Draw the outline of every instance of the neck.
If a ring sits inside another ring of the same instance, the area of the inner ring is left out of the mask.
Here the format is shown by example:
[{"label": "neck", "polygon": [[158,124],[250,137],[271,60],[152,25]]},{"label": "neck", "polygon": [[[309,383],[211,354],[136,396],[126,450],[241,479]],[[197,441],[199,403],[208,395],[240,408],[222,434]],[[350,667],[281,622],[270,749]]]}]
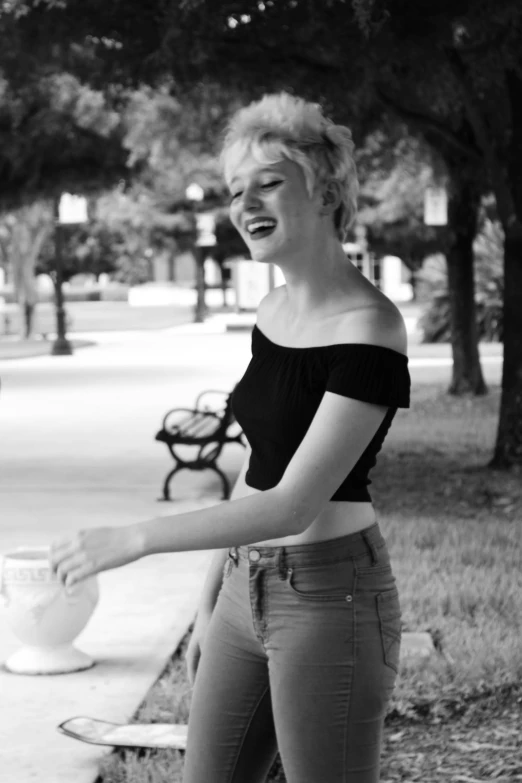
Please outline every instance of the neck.
[{"label": "neck", "polygon": [[346,257],[338,238],[332,237],[323,243],[313,243],[319,245],[311,249],[307,248],[305,253],[301,254],[298,259],[293,258],[282,259],[278,264],[285,278],[286,307],[292,321],[301,322],[328,314],[328,309],[335,305],[340,298],[346,296],[347,291],[357,285],[356,278],[359,274]]}]

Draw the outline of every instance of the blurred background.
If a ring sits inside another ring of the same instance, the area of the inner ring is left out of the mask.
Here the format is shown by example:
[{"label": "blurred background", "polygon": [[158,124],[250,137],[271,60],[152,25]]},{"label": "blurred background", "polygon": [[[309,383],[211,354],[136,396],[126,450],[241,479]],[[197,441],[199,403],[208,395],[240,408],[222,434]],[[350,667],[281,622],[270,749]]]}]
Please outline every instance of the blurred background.
[{"label": "blurred background", "polygon": [[[227,119],[241,104],[283,89],[322,104],[328,116],[352,129],[361,188],[357,221],[344,247],[347,257],[401,309],[407,327],[413,388],[411,409],[398,414],[373,476],[372,494],[395,561],[406,630],[429,636],[428,655],[404,660],[388,721],[384,776],[386,780],[469,781],[520,779],[521,642],[522,386],[522,4],[517,0],[250,0],[125,0],[0,0],[0,483],[2,547],[70,527],[73,506],[75,523],[96,524],[108,513],[120,523],[153,513],[168,457],[152,439],[168,407],[192,405],[197,394],[207,388],[230,391],[250,359],[250,335],[260,298],[284,280],[278,267],[255,265],[228,218],[228,194],[216,159]],[[221,489],[213,474],[184,472],[172,502],[212,503]],[[175,780],[162,768],[115,767],[104,771],[104,780]],[[234,480],[242,463],[243,449],[230,445],[223,451],[221,467]],[[160,720],[166,709],[158,690],[140,719]],[[170,700],[183,675],[176,669],[165,687]]]}]

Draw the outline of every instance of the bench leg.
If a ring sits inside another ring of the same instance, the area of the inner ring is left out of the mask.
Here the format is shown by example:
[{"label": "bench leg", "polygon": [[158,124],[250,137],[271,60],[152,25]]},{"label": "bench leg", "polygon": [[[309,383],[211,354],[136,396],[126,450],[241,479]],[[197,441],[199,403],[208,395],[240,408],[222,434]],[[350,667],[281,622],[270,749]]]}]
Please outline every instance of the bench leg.
[{"label": "bench leg", "polygon": [[224,473],[215,465],[209,465],[208,467],[216,472],[220,476],[223,486],[223,500],[228,500],[230,496],[230,485],[228,480]]},{"label": "bench leg", "polygon": [[170,501],[171,499],[169,485],[171,480],[177,472],[183,469],[184,466],[178,465],[172,470],[171,470],[165,479],[163,487],[163,497],[159,499],[165,501]]},{"label": "bench leg", "polygon": [[[184,468],[189,469],[189,466],[178,465],[172,470],[171,470],[165,479],[163,487],[163,497],[158,500],[164,501],[171,501],[170,491],[169,486],[172,479],[176,473],[184,469]],[[224,473],[215,465],[208,465],[206,467],[215,471],[221,479],[223,487],[223,500],[227,500],[230,496],[230,485],[228,480]]]}]

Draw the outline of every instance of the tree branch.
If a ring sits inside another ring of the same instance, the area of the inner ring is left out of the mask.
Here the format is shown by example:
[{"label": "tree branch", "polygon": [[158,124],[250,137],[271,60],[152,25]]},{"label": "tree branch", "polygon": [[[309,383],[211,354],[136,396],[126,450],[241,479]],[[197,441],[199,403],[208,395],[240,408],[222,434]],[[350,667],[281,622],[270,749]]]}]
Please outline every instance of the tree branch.
[{"label": "tree branch", "polygon": [[[292,61],[322,73],[333,75],[341,75],[340,65],[292,50],[287,43],[285,47],[266,43],[260,36],[253,41],[246,40],[240,44],[232,37],[228,37],[223,41],[222,48],[223,55],[230,53],[231,55],[223,58],[233,62],[253,63],[259,68],[259,59],[260,53],[269,54],[271,63],[276,62],[286,64]],[[208,38],[209,48],[216,43],[213,39]],[[200,40],[204,41],[203,35]]]},{"label": "tree branch", "polygon": [[465,66],[458,52],[454,49],[445,48],[444,52],[449,66],[460,88],[465,108],[471,125],[474,131],[477,141],[481,148],[489,171],[496,198],[499,215],[504,226],[509,227],[517,223],[516,211],[514,207],[512,196],[506,182],[504,168],[498,155],[493,141],[490,136],[485,119],[476,101],[473,87]]},{"label": "tree branch", "polygon": [[471,42],[463,36],[459,37],[458,48],[459,53],[476,57],[487,55],[492,51],[499,51],[506,41],[508,41],[512,30],[508,28],[499,28],[496,34],[479,42]]},{"label": "tree branch", "polygon": [[[320,72],[338,75],[341,75],[341,69],[340,65],[321,60],[321,61],[301,53],[292,52],[284,58],[280,58],[282,62],[285,59],[291,59],[300,64],[316,70]],[[263,47],[266,49],[274,53],[274,47]]]},{"label": "tree branch", "polygon": [[416,111],[405,106],[385,92],[381,87],[376,86],[376,92],[377,96],[382,103],[405,120],[417,125],[420,129],[431,131],[435,133],[474,162],[478,162],[482,161],[482,156],[480,150],[466,143],[452,130],[437,119],[425,113]]}]

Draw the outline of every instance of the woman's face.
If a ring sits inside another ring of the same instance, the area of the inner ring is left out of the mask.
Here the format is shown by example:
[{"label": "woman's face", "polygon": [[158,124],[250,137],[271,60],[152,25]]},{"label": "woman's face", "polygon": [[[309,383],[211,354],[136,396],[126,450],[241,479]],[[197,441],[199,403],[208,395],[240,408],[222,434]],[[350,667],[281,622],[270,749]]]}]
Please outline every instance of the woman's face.
[{"label": "woman's face", "polygon": [[303,248],[309,247],[310,238],[313,237],[319,216],[317,197],[308,195],[303,169],[296,163],[284,157],[280,162],[269,164],[260,163],[248,153],[235,165],[229,168],[229,187],[231,195],[230,218],[246,243],[254,260],[278,263],[290,254],[301,253]]}]

